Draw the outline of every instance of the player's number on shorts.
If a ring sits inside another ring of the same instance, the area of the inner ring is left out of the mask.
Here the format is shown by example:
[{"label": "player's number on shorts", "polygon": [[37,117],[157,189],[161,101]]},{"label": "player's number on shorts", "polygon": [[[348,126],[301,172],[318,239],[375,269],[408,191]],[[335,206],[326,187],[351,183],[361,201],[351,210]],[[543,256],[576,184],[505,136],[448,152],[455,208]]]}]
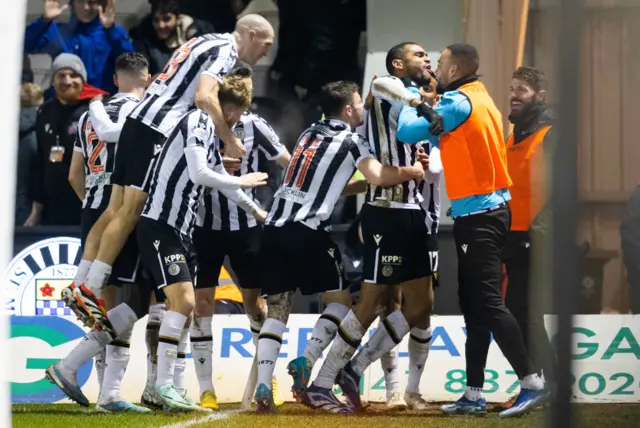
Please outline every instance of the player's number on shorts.
[{"label": "player's number on shorts", "polygon": [[294,153],[283,184],[288,187],[291,184],[295,170],[298,170],[297,178],[294,187],[298,189],[301,189],[305,181],[305,179],[317,150],[322,140],[316,140],[309,146],[305,150],[305,147],[307,140],[300,142],[297,147]]},{"label": "player's number on shorts", "polygon": [[90,155],[88,159],[88,164],[89,170],[91,174],[97,174],[103,172],[106,166],[96,164],[105,145],[104,141],[99,139],[97,133],[92,132],[87,135],[87,140],[89,144],[93,148]]},{"label": "player's number on shorts", "polygon": [[193,38],[184,45],[175,51],[175,52],[171,58],[168,62],[163,71],[157,78],[159,80],[163,82],[168,80],[179,70],[180,64],[184,62],[188,57],[192,47],[198,39],[197,38]]}]

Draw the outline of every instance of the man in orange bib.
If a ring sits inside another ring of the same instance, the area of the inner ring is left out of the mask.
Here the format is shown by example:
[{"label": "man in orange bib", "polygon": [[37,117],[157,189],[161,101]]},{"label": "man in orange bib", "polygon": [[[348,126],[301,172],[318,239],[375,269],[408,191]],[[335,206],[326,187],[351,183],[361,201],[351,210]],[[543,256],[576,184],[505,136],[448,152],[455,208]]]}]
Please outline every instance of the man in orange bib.
[{"label": "man in orange bib", "polygon": [[429,132],[430,123],[418,114],[415,108],[404,106],[399,116],[397,138],[404,143],[413,144],[426,139],[440,149],[447,192],[450,199],[454,221],[454,236],[458,258],[459,301],[467,329],[466,356],[467,387],[463,396],[453,404],[442,406],[441,410],[448,414],[481,414],[486,412],[486,401],[482,394],[484,371],[491,333],[520,380],[521,391],[513,407],[502,412],[501,417],[518,416],[531,410],[546,400],[549,394],[542,380],[533,367],[518,323],[501,299],[501,255],[511,224],[511,212],[509,207],[511,180],[508,173],[501,115],[485,87],[478,79],[479,57],[476,48],[467,44],[454,44],[445,49],[439,59],[437,73],[442,101],[433,109],[444,119],[444,133],[437,138]]}]

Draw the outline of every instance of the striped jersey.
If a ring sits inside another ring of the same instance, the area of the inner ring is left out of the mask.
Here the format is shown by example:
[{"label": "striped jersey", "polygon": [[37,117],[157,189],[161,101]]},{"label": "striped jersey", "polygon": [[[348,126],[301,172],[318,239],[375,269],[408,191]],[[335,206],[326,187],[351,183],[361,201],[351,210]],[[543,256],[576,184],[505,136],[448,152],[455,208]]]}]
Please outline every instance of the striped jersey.
[{"label": "striped jersey", "polygon": [[168,137],[175,125],[194,105],[199,79],[202,74],[210,76],[222,82],[223,77],[232,69],[236,62],[238,55],[235,41],[231,34],[207,34],[192,39],[176,50],[163,71],[154,81],[146,91],[144,99],[136,109],[132,112],[130,117],[139,120],[148,126]]},{"label": "striped jersey", "polygon": [[[372,150],[379,162],[385,165],[404,167],[412,166],[416,159],[416,153],[419,147],[411,144],[405,144],[397,140],[396,134],[399,115],[403,105],[399,103],[394,103],[374,97],[368,116],[366,126],[366,135]],[[365,201],[371,204],[394,208],[419,209],[422,201],[422,183],[415,179],[392,187],[382,188],[369,183]]]},{"label": "striped jersey", "polygon": [[[423,183],[423,188],[422,193],[423,199],[422,206],[425,211],[425,220],[427,228],[430,234],[438,234],[441,201],[440,203],[440,189],[441,173],[434,173],[427,171],[425,175],[425,179]],[[439,159],[439,150],[427,141],[425,141],[422,146],[433,161],[436,154]]]},{"label": "striped jersey", "polygon": [[302,134],[286,170],[283,182],[274,197],[274,201],[266,221],[267,225],[279,227],[292,222],[301,222],[313,229],[323,228],[329,230],[328,221],[338,200],[360,161],[373,156],[365,139],[356,133],[352,132],[346,123],[336,120],[323,120],[313,125]]},{"label": "striped jersey", "polygon": [[190,180],[185,151],[189,147],[204,147],[207,151],[207,163],[210,168],[221,174],[225,173],[220,155],[216,147],[214,132],[212,121],[206,112],[199,110],[194,110],[180,119],[164,146],[153,169],[150,184],[149,195],[142,216],[166,223],[184,235],[191,236],[196,221],[198,208],[201,198],[204,193],[204,186],[195,184]]},{"label": "striped jersey", "polygon": [[[85,182],[85,198],[83,202],[83,208],[103,210],[108,206],[111,194],[111,175],[114,170],[117,145],[117,141],[104,141],[99,138],[95,130],[98,118],[92,117],[91,113],[86,111],[79,121],[76,139],[73,150],[82,153],[84,160]],[[129,114],[140,101],[135,95],[123,93],[118,93],[103,105],[110,121],[121,128]]]},{"label": "striped jersey", "polygon": [[[276,133],[266,121],[255,113],[245,112],[240,121],[233,127],[233,132],[243,143],[246,153],[241,162],[241,168],[233,175],[237,176],[260,171],[265,169],[263,164],[261,165],[260,159],[274,160],[280,157],[286,149],[281,143]],[[231,231],[241,230],[257,226],[257,221],[253,215],[249,215],[236,203],[228,198],[217,189],[211,189],[210,195],[205,196],[199,208],[197,225],[207,229]],[[256,188],[243,190],[247,195],[259,205],[256,197]],[[220,146],[224,147],[224,143],[220,140]]]}]

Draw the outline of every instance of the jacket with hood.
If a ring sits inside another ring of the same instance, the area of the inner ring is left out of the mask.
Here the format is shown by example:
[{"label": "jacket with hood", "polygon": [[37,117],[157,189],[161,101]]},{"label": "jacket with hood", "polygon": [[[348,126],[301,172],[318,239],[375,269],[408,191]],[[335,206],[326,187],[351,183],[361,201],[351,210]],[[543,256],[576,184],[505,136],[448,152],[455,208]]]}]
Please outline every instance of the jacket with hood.
[{"label": "jacket with hood", "polygon": [[118,92],[113,81],[116,58],[123,53],[132,52],[133,48],[126,30],[115,23],[110,29],[105,29],[99,17],[88,23],[80,22],[73,13],[68,23],[47,22],[41,18],[28,25],[25,32],[24,47],[25,53],[48,53],[54,58],[63,52],[75,54],[81,58],[87,70],[87,83],[111,93]]},{"label": "jacket with hood", "polygon": [[149,62],[149,71],[152,76],[161,73],[176,49],[185,43],[191,38],[214,32],[213,26],[209,23],[205,21],[194,19],[187,15],[181,15],[180,25],[177,27],[176,35],[168,40],[160,40],[157,36],[153,24],[153,16],[150,14],[143,18],[139,25],[131,29],[130,33],[135,51],[144,55]]},{"label": "jacket with hood", "polygon": [[35,182],[34,178],[37,159],[37,146],[36,129],[37,109],[32,107],[30,108],[22,108],[20,112],[19,129],[18,161],[17,166],[16,196],[15,217],[15,225],[22,226],[30,214],[34,196],[34,188]]},{"label": "jacket with hood", "polygon": [[[91,99],[100,93],[105,93],[85,84],[79,100],[73,104],[63,104],[55,97],[47,101],[40,107],[36,121],[35,128],[37,139],[37,154],[35,171],[34,200],[44,205],[41,225],[80,225],[81,202],[68,181],[70,167],[78,123],[82,114],[88,110]],[[52,147],[58,145],[64,146],[64,154],[61,162],[50,162],[50,155]]]}]

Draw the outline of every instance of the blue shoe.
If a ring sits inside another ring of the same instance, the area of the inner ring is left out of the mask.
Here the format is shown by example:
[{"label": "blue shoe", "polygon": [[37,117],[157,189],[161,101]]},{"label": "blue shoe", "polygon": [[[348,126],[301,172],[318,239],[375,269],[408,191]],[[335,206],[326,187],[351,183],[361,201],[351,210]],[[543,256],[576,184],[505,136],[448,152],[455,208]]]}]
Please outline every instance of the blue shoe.
[{"label": "blue shoe", "polygon": [[105,413],[149,413],[152,411],[145,407],[139,406],[124,400],[118,400],[120,401],[115,401],[104,404],[97,404],[95,408],[97,411]]},{"label": "blue shoe", "polygon": [[522,388],[515,402],[512,407],[506,410],[502,411],[499,415],[501,418],[521,416],[533,410],[537,407],[546,403],[550,395],[550,391],[546,388],[539,390],[526,389]]},{"label": "blue shoe", "polygon": [[483,397],[477,400],[470,400],[464,395],[455,402],[451,404],[446,405],[442,405],[440,408],[443,413],[451,415],[456,414],[483,415],[485,415],[487,411],[487,406],[486,399]]},{"label": "blue shoe", "polygon": [[335,382],[341,387],[343,393],[347,399],[350,407],[355,411],[360,411],[363,407],[360,396],[360,383],[361,377],[355,373],[350,362],[339,372]]},{"label": "blue shoe", "polygon": [[349,414],[353,413],[353,410],[345,406],[333,393],[330,389],[318,387],[312,384],[307,389],[304,404],[308,407],[330,413],[339,414]]},{"label": "blue shoe", "polygon": [[300,403],[304,402],[307,389],[311,374],[311,369],[309,366],[309,362],[306,357],[302,356],[291,361],[287,366],[288,373],[293,377],[293,381],[292,392],[295,399]]},{"label": "blue shoe", "polygon": [[63,365],[61,361],[48,367],[45,373],[46,378],[60,388],[64,393],[68,397],[80,405],[85,407],[89,407],[89,401],[82,392],[78,384],[77,377],[77,372],[66,369]]},{"label": "blue shoe", "polygon": [[268,388],[268,386],[264,384],[260,384],[257,388],[255,393],[254,400],[256,404],[256,412],[261,413],[276,413],[276,406],[274,402],[272,390]]}]

